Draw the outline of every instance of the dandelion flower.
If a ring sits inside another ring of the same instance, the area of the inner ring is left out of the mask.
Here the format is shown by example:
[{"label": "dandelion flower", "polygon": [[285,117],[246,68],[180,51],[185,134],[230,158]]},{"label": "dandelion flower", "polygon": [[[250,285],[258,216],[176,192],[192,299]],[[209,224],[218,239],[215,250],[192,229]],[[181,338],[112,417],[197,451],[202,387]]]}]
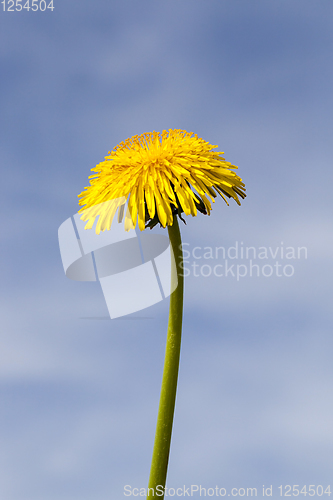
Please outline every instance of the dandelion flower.
[{"label": "dandelion flower", "polygon": [[[98,218],[95,230],[98,235],[102,231],[109,230],[117,212],[119,223],[124,219],[124,226],[127,231],[137,225],[141,231],[148,227],[152,228],[157,224],[167,228],[176,269],[177,285],[170,297],[169,320],[160,400],[147,496],[165,498],[159,493],[165,489],[176,396],[181,343],[184,285],[182,244],[178,221],[178,217],[182,219],[182,214],[196,216],[198,211],[209,216],[212,208],[211,204],[219,194],[228,205],[227,198],[233,198],[240,206],[240,198],[245,199],[245,185],[235,171],[238,167],[226,161],[223,156],[223,152],[213,151],[219,146],[214,146],[195,135],[182,130],[170,130],[161,133],[155,132],[134,136],[121,143],[93,169],[94,175],[90,176],[90,184],[79,196],[81,219],[87,222],[85,229],[91,229]],[[171,283],[175,280],[174,273],[171,273]]]},{"label": "dandelion flower", "polygon": [[138,223],[140,230],[159,224],[164,227],[172,225],[176,213],[181,219],[181,214],[196,216],[198,211],[209,215],[212,208],[211,204],[219,193],[228,205],[227,198],[233,198],[239,206],[241,198],[245,198],[245,186],[241,179],[234,171],[238,167],[226,161],[222,156],[223,152],[212,151],[219,146],[214,146],[200,138],[195,134],[180,130],[169,129],[169,131],[146,133],[139,136],[134,136],[121,143],[92,170],[95,174],[90,177],[90,184],[79,196],[79,204],[84,206],[80,211],[83,220],[87,221],[86,229],[93,227],[96,217],[99,217],[95,232],[109,230],[118,209],[118,220],[122,220],[125,202],[129,202],[125,218],[125,229],[129,229]]}]

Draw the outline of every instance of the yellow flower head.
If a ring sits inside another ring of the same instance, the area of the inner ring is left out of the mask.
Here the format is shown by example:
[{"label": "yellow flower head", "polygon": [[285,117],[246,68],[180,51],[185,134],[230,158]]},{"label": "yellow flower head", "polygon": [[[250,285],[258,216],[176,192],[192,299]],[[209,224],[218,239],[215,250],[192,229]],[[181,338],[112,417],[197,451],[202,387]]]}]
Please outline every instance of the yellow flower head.
[{"label": "yellow flower head", "polygon": [[180,218],[182,212],[196,216],[198,211],[210,215],[211,203],[218,194],[228,203],[226,197],[234,199],[240,205],[239,197],[245,198],[245,186],[241,179],[233,170],[239,168],[224,160],[222,153],[213,151],[216,147],[193,134],[185,131],[168,129],[169,131],[147,133],[127,139],[106,155],[105,160],[91,170],[97,173],[91,176],[90,185],[80,195],[80,205],[86,205],[79,211],[84,213],[81,218],[88,221],[85,227],[87,229],[92,227],[97,216],[99,217],[96,227],[96,233],[109,229],[118,208],[118,220],[122,220],[126,200],[128,204],[124,225],[127,230],[136,225],[137,219],[140,231],[160,223],[163,227],[173,224],[173,215],[178,214]]}]

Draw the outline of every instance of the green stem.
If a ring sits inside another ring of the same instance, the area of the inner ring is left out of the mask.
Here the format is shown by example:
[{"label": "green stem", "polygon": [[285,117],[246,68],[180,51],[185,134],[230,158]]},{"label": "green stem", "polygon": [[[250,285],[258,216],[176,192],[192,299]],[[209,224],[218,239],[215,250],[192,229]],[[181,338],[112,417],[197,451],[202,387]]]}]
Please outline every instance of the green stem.
[{"label": "green stem", "polygon": [[[148,493],[147,498],[157,497],[164,500],[164,491],[166,480],[171,438],[174,412],[176,395],[180,353],[182,325],[183,305],[183,291],[184,287],[183,272],[181,264],[183,259],[181,244],[181,237],[178,223],[176,214],[172,226],[168,226],[169,236],[176,263],[178,285],[170,297],[169,320],[162,383],[155,438],[148,488]],[[176,279],[175,274],[173,271],[171,279]],[[160,494],[163,490],[163,496]]]}]

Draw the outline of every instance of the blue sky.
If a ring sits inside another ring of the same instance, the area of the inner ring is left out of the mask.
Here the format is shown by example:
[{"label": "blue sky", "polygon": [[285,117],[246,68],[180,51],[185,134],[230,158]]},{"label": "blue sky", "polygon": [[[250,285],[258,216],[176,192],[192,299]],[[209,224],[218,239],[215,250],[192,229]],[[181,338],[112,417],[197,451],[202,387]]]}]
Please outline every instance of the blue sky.
[{"label": "blue sky", "polygon": [[[77,196],[87,184],[90,171],[119,142],[135,134],[171,128],[185,129],[220,147],[228,161],[239,166],[239,175],[245,180],[248,196],[240,207],[217,200],[210,217],[188,217],[181,229],[187,248],[243,245],[268,248],[307,247],[307,258],[279,261],[294,266],[294,276],[244,277],[189,276],[186,280],[182,357],[168,480],[169,487],[197,484],[208,487],[258,487],[274,485],[274,498],[278,498],[277,486],[286,484],[329,485],[333,447],[332,290],[332,179],[331,142],[332,120],[332,2],[300,0],[118,1],[54,0],[54,12],[0,12],[1,117],[0,154],[2,169],[2,223],[1,296],[2,319],[0,377],[2,409],[0,418],[1,444],[0,497],[6,500],[105,500],[123,498],[123,485],[147,486],[162,371],[169,301],[165,300],[130,319],[108,320],[105,302],[98,284],[69,281],[63,273],[57,238],[58,226],[78,210]],[[259,264],[274,264],[274,258]]]}]

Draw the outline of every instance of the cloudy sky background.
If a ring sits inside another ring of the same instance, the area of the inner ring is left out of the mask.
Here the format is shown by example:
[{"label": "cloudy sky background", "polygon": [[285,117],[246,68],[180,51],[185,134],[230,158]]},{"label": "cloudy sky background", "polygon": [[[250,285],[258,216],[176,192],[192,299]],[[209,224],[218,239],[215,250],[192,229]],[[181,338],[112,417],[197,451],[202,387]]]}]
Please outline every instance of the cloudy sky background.
[{"label": "cloudy sky background", "polygon": [[330,485],[333,447],[332,282],[332,175],[331,146],[332,118],[332,2],[328,0],[218,0],[118,1],[54,0],[54,12],[0,12],[1,99],[2,231],[1,285],[1,452],[0,497],[6,500],[104,500],[123,498],[123,486],[145,487],[148,481],[164,355],[168,308],[166,300],[127,319],[106,320],[107,310],[99,284],[69,281],[63,273],[56,233],[60,224],[78,210],[77,195],[87,184],[88,172],[119,142],[135,134],[171,128],[185,129],[220,147],[228,161],[238,165],[249,195],[240,207],[217,200],[210,217],[188,217],[181,229],[187,248],[243,245],[257,247],[307,247],[307,259],[279,262],[295,266],[293,277],[188,277],[186,281],[182,357],[168,480],[168,487],[197,484],[208,487],[258,487],[258,497],[264,484],[276,486],[288,484]]}]

